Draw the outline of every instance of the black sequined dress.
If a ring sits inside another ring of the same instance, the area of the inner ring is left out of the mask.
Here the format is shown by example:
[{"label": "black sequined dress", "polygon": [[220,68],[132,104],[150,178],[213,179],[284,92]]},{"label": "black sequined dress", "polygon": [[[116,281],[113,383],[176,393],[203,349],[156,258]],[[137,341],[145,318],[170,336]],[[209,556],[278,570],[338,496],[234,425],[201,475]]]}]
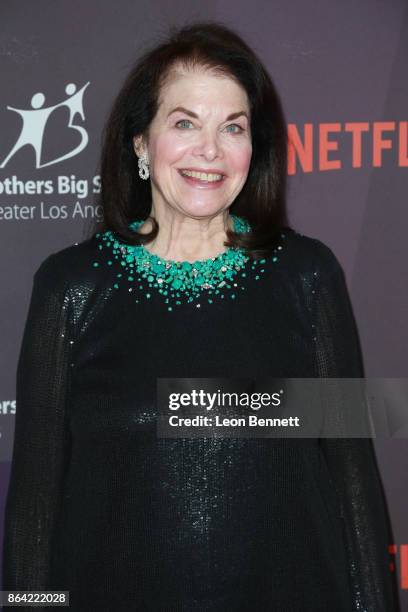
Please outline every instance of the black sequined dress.
[{"label": "black sequined dress", "polygon": [[[386,548],[392,541],[371,439],[167,439],[156,436],[155,399],[157,377],[361,377],[363,373],[356,331],[342,268],[331,250],[320,241],[287,229],[276,255],[254,268],[249,260],[237,278],[234,299],[229,291],[210,302],[204,299],[181,303],[169,310],[162,295],[145,281],[130,274],[117,243],[103,243],[98,235],[48,256],[36,271],[18,366],[16,425],[11,477],[6,509],[3,569],[3,590],[69,590],[71,611],[240,612],[394,612],[397,608]],[[332,407],[341,415],[342,405]]]}]

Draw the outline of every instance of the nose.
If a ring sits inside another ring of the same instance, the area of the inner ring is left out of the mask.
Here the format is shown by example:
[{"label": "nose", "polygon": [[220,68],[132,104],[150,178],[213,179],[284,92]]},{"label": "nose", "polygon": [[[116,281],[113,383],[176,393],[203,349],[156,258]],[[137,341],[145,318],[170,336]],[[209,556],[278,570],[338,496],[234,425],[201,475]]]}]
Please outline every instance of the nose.
[{"label": "nose", "polygon": [[222,151],[219,141],[218,143],[217,133],[212,130],[203,128],[198,136],[198,140],[193,150],[193,154],[197,156],[201,156],[208,160],[212,160],[218,157],[222,157]]}]

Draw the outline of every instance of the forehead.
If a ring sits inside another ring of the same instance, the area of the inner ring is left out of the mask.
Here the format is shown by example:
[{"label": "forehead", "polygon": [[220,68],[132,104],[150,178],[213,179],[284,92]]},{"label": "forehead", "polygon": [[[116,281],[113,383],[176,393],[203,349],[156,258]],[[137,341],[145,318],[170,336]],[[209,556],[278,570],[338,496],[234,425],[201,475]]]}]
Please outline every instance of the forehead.
[{"label": "forehead", "polygon": [[249,110],[249,104],[246,91],[240,84],[231,77],[225,74],[221,75],[204,68],[186,69],[178,68],[172,70],[160,90],[159,99],[159,106],[163,113],[176,105],[182,105],[192,110],[208,110],[209,105],[214,108],[238,110]]}]

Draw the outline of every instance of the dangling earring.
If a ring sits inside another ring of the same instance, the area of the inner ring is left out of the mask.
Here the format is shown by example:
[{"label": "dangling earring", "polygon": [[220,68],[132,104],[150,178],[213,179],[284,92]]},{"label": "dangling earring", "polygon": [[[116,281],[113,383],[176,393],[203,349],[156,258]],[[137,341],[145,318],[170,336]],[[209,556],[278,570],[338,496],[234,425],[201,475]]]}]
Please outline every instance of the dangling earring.
[{"label": "dangling earring", "polygon": [[138,159],[139,175],[141,179],[146,180],[149,178],[149,170],[147,154],[143,153]]}]

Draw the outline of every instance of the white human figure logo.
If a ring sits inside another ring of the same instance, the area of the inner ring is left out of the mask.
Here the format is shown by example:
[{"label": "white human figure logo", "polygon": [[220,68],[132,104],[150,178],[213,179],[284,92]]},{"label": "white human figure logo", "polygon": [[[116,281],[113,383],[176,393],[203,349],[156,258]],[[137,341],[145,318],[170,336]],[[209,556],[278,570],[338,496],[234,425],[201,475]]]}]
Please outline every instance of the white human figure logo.
[{"label": "white human figure logo", "polygon": [[[4,168],[8,162],[15,154],[19,150],[26,145],[30,145],[34,148],[36,161],[36,168],[42,168],[57,163],[74,156],[82,151],[86,146],[88,142],[88,134],[84,127],[72,124],[77,113],[84,121],[83,100],[83,95],[90,82],[87,82],[80,90],[76,91],[76,85],[73,83],[66,85],[65,92],[69,97],[65,100],[53,106],[42,108],[45,101],[45,97],[43,93],[39,92],[33,95],[31,101],[31,105],[32,109],[26,110],[7,106],[7,109],[16,112],[22,117],[23,123],[21,131],[17,141],[9,153],[0,166],[0,168]],[[69,116],[68,127],[78,131],[82,137],[81,142],[72,150],[60,157],[42,164],[41,161],[41,154],[44,131],[49,117],[57,108],[66,106],[69,110]]]}]

